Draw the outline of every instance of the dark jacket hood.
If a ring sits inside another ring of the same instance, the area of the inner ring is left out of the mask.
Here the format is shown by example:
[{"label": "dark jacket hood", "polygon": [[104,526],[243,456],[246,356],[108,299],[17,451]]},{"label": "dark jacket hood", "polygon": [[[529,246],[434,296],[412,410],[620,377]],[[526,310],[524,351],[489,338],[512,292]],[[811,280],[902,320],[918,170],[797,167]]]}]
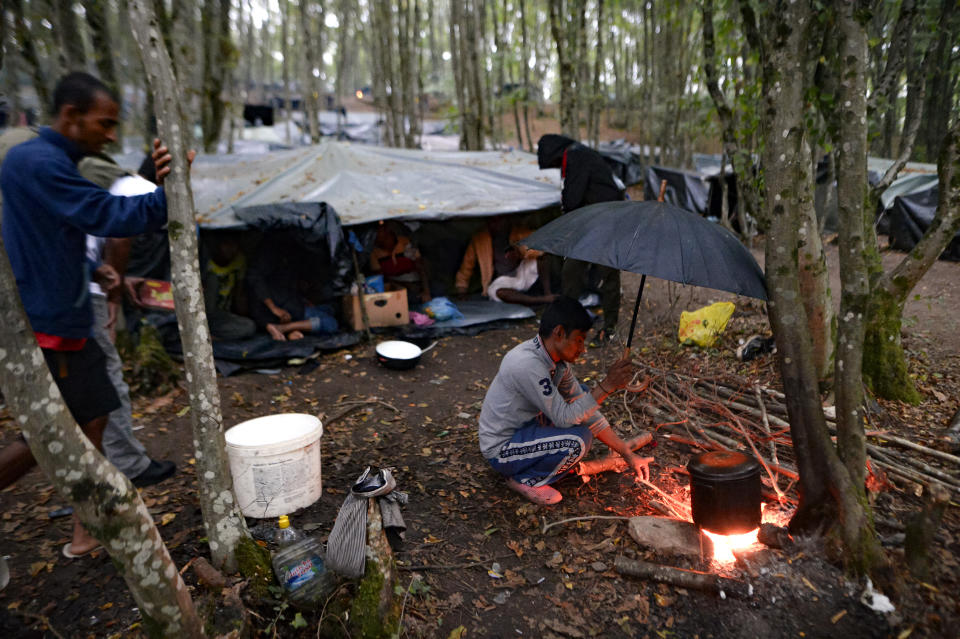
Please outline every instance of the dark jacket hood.
[{"label": "dark jacket hood", "polygon": [[577,143],[576,141],[566,136],[555,134],[546,134],[539,139],[537,152],[539,169],[554,168],[561,168],[563,154],[564,150]]}]

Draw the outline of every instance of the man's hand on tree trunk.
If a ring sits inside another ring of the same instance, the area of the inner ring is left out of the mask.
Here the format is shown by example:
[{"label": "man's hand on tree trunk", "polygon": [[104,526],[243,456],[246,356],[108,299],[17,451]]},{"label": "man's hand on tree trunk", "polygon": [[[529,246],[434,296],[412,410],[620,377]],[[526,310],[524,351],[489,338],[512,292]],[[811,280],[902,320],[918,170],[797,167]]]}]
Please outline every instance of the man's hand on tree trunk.
[{"label": "man's hand on tree trunk", "polygon": [[[158,186],[163,186],[165,176],[169,174],[171,169],[170,164],[172,158],[167,147],[163,145],[159,138],[155,138],[153,143],[154,149],[152,153],[152,158],[156,168],[156,182]],[[187,153],[188,168],[192,163],[196,156],[196,150],[190,150]]]}]

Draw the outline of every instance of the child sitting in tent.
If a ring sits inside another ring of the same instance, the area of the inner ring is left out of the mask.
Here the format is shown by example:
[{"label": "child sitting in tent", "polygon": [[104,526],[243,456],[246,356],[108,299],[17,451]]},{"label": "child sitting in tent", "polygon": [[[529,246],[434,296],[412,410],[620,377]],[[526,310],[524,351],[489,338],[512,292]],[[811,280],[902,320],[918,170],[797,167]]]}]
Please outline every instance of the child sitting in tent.
[{"label": "child sitting in tent", "polygon": [[402,287],[407,290],[409,304],[425,303],[431,300],[429,281],[426,266],[420,253],[410,237],[410,232],[404,224],[394,221],[386,221],[379,225],[375,242],[370,258],[370,269],[373,274],[381,273],[384,279],[384,283]]},{"label": "child sitting in tent", "polygon": [[323,263],[322,256],[316,255],[300,245],[292,234],[285,232],[272,232],[264,238],[247,278],[252,302],[251,315],[258,326],[263,327],[274,340],[279,341],[302,339],[305,333],[324,334],[337,333],[338,325],[332,307],[324,302],[332,296],[327,286],[329,265]]},{"label": "child sitting in tent", "polygon": [[251,337],[256,331],[256,323],[251,319],[242,315],[246,309],[246,302],[243,283],[246,271],[246,258],[240,250],[239,238],[235,233],[225,232],[218,234],[211,248],[211,256],[206,266],[203,282],[205,308],[212,338],[216,340],[237,340]]}]

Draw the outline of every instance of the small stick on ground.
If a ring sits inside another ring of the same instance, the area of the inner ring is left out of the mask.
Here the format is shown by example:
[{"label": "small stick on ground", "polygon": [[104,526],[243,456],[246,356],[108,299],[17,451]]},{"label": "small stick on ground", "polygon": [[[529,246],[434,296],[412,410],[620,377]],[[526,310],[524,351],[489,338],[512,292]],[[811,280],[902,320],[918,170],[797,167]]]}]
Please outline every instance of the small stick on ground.
[{"label": "small stick on ground", "polygon": [[548,524],[544,523],[541,532],[544,533],[551,528],[555,526],[571,522],[587,520],[629,520],[631,517],[621,516],[605,516],[597,515],[595,516],[588,516],[569,518]]},{"label": "small stick on ground", "polygon": [[718,594],[722,592],[728,595],[744,598],[751,596],[749,585],[737,580],[721,577],[714,574],[676,568],[618,556],[615,560],[614,569],[621,574],[627,575],[684,588],[691,588],[711,592]]}]

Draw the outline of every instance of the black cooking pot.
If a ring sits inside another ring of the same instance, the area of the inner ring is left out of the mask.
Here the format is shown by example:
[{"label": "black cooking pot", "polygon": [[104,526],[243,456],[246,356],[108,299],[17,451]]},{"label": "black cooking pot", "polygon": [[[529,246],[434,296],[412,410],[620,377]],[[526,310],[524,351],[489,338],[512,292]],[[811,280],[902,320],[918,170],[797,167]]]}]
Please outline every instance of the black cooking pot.
[{"label": "black cooking pot", "polygon": [[379,343],[376,347],[377,360],[385,367],[396,370],[407,370],[413,368],[419,361],[421,356],[436,345],[436,341],[424,350],[413,343],[399,340],[392,340]]},{"label": "black cooking pot", "polygon": [[742,534],[752,531],[760,526],[762,516],[761,497],[760,465],[756,459],[743,453],[732,451],[714,451],[698,455],[691,459],[687,466],[691,480],[691,502],[693,521],[700,528],[720,535]]}]

